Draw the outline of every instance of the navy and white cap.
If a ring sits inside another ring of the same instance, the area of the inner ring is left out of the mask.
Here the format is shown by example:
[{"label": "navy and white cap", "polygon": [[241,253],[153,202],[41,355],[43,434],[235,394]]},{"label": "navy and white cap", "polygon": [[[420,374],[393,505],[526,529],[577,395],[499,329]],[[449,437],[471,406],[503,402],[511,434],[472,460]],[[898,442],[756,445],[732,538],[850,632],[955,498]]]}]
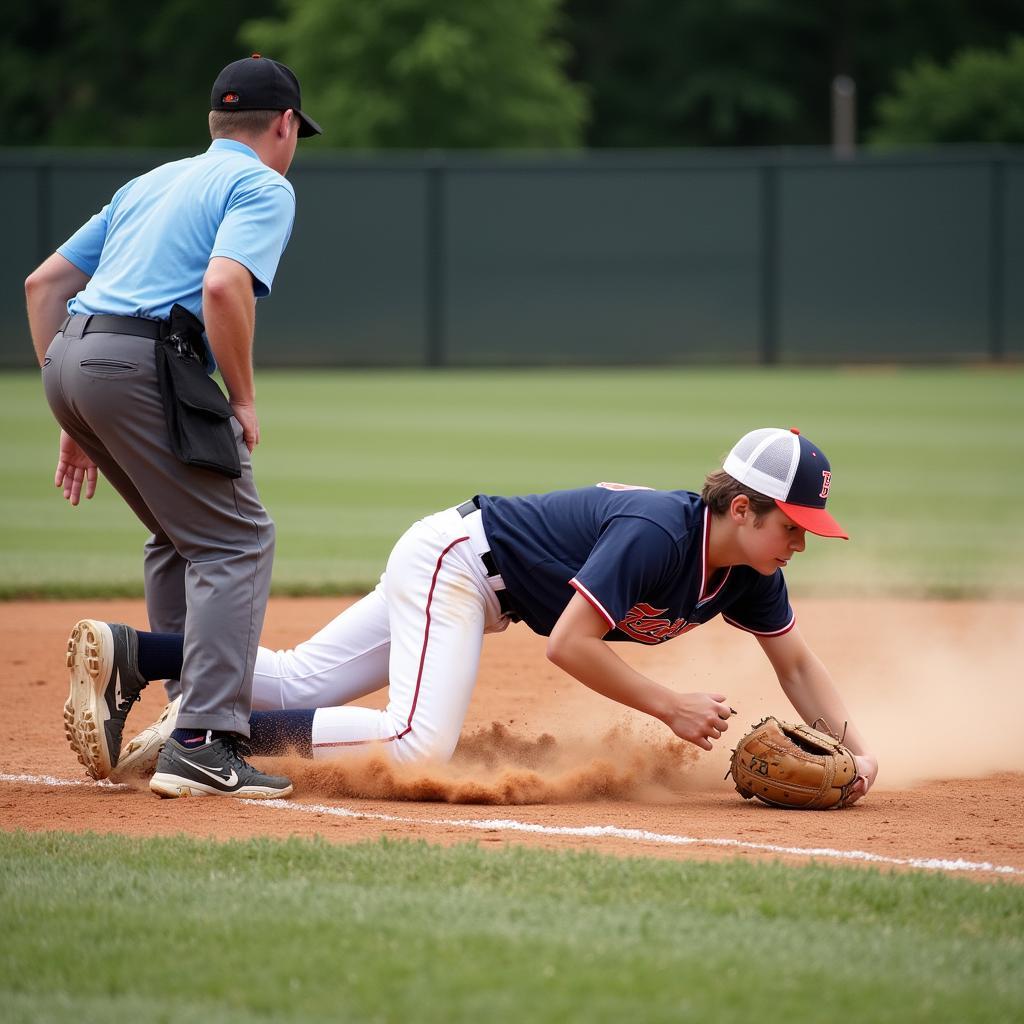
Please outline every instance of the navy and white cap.
[{"label": "navy and white cap", "polygon": [[723,465],[724,471],[744,485],[775,500],[776,504],[793,522],[815,535],[848,539],[848,535],[825,508],[830,491],[832,478],[830,463],[823,453],[795,428],[761,428],[745,434],[729,453]]}]

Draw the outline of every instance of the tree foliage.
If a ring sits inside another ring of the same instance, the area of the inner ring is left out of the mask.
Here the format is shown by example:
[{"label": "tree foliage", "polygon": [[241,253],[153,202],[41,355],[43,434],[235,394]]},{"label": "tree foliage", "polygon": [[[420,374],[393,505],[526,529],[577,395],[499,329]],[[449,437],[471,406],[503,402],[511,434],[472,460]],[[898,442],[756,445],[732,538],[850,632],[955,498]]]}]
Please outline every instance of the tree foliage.
[{"label": "tree foliage", "polygon": [[[916,114],[896,125],[877,103],[882,96],[901,96],[906,69],[932,66],[931,76],[963,50],[1004,50],[1013,35],[1024,36],[1024,0],[561,0],[227,0],[152,0],[142,8],[133,0],[32,0],[7,5],[0,41],[0,107],[7,144],[200,147],[205,144],[209,87],[221,66],[256,49],[293,65],[301,76],[306,107],[328,132],[316,147],[644,147],[826,144],[830,137],[830,81],[840,72],[856,79],[861,136],[912,143],[921,139]],[[973,139],[1010,138],[1007,113],[993,100],[971,112]],[[940,137],[963,137],[944,121]],[[987,73],[969,64],[971,82]],[[958,108],[955,96],[942,104]]]},{"label": "tree foliage", "polygon": [[794,143],[812,141],[814,90],[802,86],[821,76],[821,39],[825,17],[818,4],[795,4],[777,0],[637,0],[631,2],[568,0],[569,27],[577,61],[573,69],[591,88],[593,113],[587,141],[596,146],[640,146],[762,144],[785,138]]},{"label": "tree foliage", "polygon": [[[34,0],[6,6],[0,45],[0,106],[7,144],[177,146],[196,148],[209,142],[206,119],[212,82],[222,65],[247,54],[238,39],[238,6],[199,0],[159,0],[141,7],[131,0],[91,0],[87,3],[70,3],[65,0]],[[275,0],[246,0],[246,12],[258,14],[274,9]]]},{"label": "tree foliage", "polygon": [[252,21],[244,27],[243,36],[255,49],[262,47],[295,69],[303,84],[303,105],[325,128],[324,144],[361,148],[402,147],[566,147],[580,144],[586,107],[583,90],[570,82],[562,71],[569,49],[557,36],[559,0],[341,0],[283,0],[281,17]]},{"label": "tree foliage", "polygon": [[1024,143],[1024,38],[1016,38],[1005,52],[971,49],[963,51],[944,67],[931,60],[922,60],[897,78],[896,91],[880,100],[878,123],[871,140],[882,146],[921,143]]},{"label": "tree foliage", "polygon": [[572,0],[566,2],[566,24],[575,57],[571,72],[588,85],[593,111],[586,138],[590,146],[763,145],[827,144],[830,138],[830,84],[835,74],[848,74],[856,80],[860,124],[868,127],[877,97],[890,90],[898,73],[923,56],[945,61],[964,46],[1002,46],[1008,32],[1024,32],[1024,4],[1019,0],[835,0],[795,3],[791,0]]}]

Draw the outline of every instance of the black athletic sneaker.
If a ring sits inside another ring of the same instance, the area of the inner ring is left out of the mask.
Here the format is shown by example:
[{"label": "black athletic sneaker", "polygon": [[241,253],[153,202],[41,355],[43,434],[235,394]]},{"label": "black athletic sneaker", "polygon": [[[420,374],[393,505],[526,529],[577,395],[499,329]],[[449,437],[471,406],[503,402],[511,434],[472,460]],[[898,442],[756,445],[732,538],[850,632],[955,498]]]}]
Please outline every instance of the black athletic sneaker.
[{"label": "black athletic sneaker", "polygon": [[247,763],[242,756],[250,753],[247,742],[238,735],[221,733],[213,740],[195,748],[186,747],[171,737],[166,740],[156,765],[156,771],[150,782],[150,790],[161,797],[169,798],[210,795],[251,798],[282,798],[291,795],[293,786],[288,778],[267,775]]},{"label": "black athletic sneaker", "polygon": [[64,708],[65,735],[90,777],[97,779],[107,778],[119,759],[125,718],[148,682],[139,674],[137,665],[138,637],[134,629],[126,625],[85,619],[76,624],[68,638],[66,662],[70,673],[70,692]]}]

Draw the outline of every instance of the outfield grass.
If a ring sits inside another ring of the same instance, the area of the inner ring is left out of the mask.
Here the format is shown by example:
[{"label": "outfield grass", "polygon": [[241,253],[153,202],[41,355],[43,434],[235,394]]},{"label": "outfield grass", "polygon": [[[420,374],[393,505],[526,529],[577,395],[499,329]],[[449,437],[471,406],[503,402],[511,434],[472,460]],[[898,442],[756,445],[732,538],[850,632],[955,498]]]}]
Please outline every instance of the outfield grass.
[{"label": "outfield grass", "polygon": [[0,833],[1,998],[8,1022],[107,1020],[314,1021],[746,1021],[958,1022],[1020,1020],[1024,1009],[1024,887],[983,885],[933,874],[881,874],[865,870],[730,862],[711,864],[550,853],[520,848],[486,852],[472,845],[445,848],[383,841],[346,846],[298,840],[219,843],[181,838],[136,840],[113,836]]},{"label": "outfield grass", "polygon": [[[614,480],[696,489],[740,434],[759,425],[798,425],[827,451],[835,469],[830,507],[855,538],[850,544],[812,540],[808,552],[786,572],[795,592],[1024,596],[1024,459],[1024,370],[1020,369],[692,369],[496,372],[261,372],[257,378],[263,440],[255,465],[262,494],[278,525],[275,593],[353,593],[373,585],[394,540],[413,519],[479,492],[521,493]],[[57,436],[34,373],[0,375],[0,421],[4,482],[0,502],[0,596],[140,594],[142,529],[104,483],[92,504],[72,511],[51,486]]]}]

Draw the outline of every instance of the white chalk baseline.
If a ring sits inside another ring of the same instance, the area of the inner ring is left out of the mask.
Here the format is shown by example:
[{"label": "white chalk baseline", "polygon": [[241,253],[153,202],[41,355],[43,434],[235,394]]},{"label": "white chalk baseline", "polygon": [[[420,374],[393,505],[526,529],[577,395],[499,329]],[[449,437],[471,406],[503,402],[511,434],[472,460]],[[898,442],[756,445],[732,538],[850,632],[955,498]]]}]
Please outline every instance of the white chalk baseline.
[{"label": "white chalk baseline", "polygon": [[[423,826],[452,827],[491,832],[498,831],[582,838],[611,838],[640,843],[756,851],[784,855],[953,872],[976,872],[1003,875],[1024,875],[1024,868],[961,859],[893,857],[857,850],[843,850],[825,847],[794,847],[724,838],[701,838],[607,825],[575,826],[544,825],[511,819],[473,819],[413,817],[357,810],[335,805],[310,804],[286,800],[243,800],[239,802],[255,807],[292,812]],[[134,787],[89,780],[75,780],[46,776],[0,774],[0,782],[58,786],[101,786],[106,788],[130,790]]]}]

